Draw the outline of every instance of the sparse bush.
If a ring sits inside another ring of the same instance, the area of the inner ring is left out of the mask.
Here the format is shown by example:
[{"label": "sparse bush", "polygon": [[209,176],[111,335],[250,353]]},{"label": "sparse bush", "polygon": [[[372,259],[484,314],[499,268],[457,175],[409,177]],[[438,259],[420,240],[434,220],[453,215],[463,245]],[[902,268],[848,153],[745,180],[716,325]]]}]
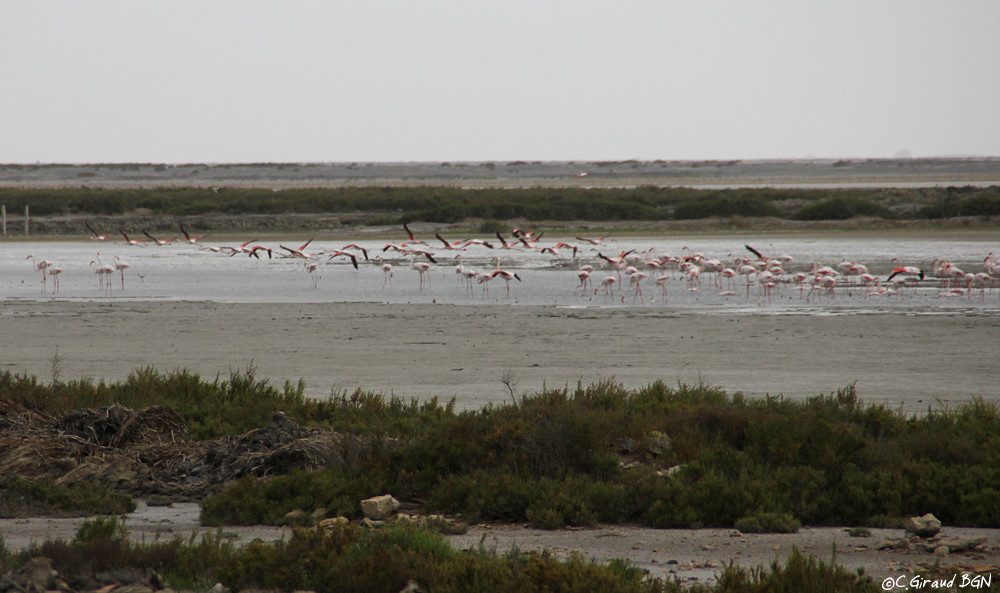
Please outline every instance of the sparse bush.
[{"label": "sparse bush", "polygon": [[737,520],[735,524],[736,529],[744,533],[797,533],[802,524],[790,514],[791,513],[760,513]]},{"label": "sparse bush", "polygon": [[135,501],[127,495],[113,491],[107,485],[88,483],[76,483],[65,485],[59,485],[49,480],[29,480],[17,477],[0,480],[0,517],[16,517],[37,515],[61,516],[113,515],[131,512],[137,507]]}]

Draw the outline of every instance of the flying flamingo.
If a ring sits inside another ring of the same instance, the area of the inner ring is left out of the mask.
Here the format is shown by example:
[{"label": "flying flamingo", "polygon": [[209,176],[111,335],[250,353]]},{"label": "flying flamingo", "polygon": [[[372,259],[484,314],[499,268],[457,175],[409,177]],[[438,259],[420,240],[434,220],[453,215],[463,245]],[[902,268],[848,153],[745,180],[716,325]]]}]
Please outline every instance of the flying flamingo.
[{"label": "flying flamingo", "polygon": [[569,243],[561,242],[557,242],[554,248],[557,250],[564,249],[571,249],[573,253],[572,259],[577,259],[578,251],[578,246]]},{"label": "flying flamingo", "polygon": [[345,251],[338,250],[331,253],[328,258],[328,261],[336,257],[340,256],[344,256],[349,257],[354,268],[358,270],[358,265],[356,257],[353,253]]},{"label": "flying flamingo", "polygon": [[422,244],[426,245],[425,241],[415,239],[413,234],[406,223],[403,223],[403,227],[408,236],[410,243],[417,244]]},{"label": "flying flamingo", "polygon": [[501,249],[512,249],[516,248],[516,243],[508,243],[501,234],[497,231],[496,235],[501,244]]},{"label": "flying flamingo", "polygon": [[469,239],[463,242],[462,247],[466,247],[473,244],[483,246],[489,249],[493,249],[494,248],[493,244],[481,239]]},{"label": "flying flamingo", "polygon": [[[253,247],[248,250],[248,257],[252,257],[260,259],[259,251],[265,251],[270,259],[272,258],[272,249],[268,247],[259,245]],[[233,254],[236,254],[235,250]]]},{"label": "flying flamingo", "polygon": [[918,276],[920,280],[924,280],[924,272],[919,268],[911,266],[901,266],[893,269],[886,281],[889,282],[895,277],[899,275],[913,275]]},{"label": "flying flamingo", "polygon": [[130,239],[126,233],[123,230],[119,230],[120,234],[125,238],[125,244],[133,246],[142,246],[143,239]]},{"label": "flying flamingo", "polygon": [[444,249],[449,250],[464,250],[465,246],[463,241],[458,241],[451,243],[444,239],[439,233],[435,233],[435,237],[441,241],[444,245]]},{"label": "flying flamingo", "polygon": [[169,239],[161,240],[157,239],[145,230],[142,230],[143,234],[151,240],[158,246],[164,246],[169,244],[177,238],[175,237]]},{"label": "flying flamingo", "polygon": [[238,253],[243,253],[252,254],[256,248],[249,248],[248,245],[256,241],[256,239],[252,239],[244,242],[237,247],[223,246],[218,248],[210,247],[202,247],[201,249],[205,250],[205,249],[217,252],[227,251],[231,257]]},{"label": "flying flamingo", "polygon": [[111,236],[109,235],[100,235],[89,223],[85,222],[85,225],[92,235],[90,238],[92,240],[96,240],[104,242]]},{"label": "flying flamingo", "polygon": [[192,236],[184,229],[183,225],[179,225],[181,231],[186,241],[193,245],[199,245],[198,241],[204,238],[208,235]]},{"label": "flying flamingo", "polygon": [[365,261],[370,261],[369,258],[367,249],[359,245],[353,243],[343,246],[340,251],[345,251],[348,249],[357,249],[361,251],[364,257]]},{"label": "flying flamingo", "polygon": [[311,238],[303,244],[299,248],[293,249],[279,244],[279,247],[289,252],[289,255],[285,257],[296,257],[306,259],[314,259],[313,255],[309,253],[302,251],[310,244],[313,239]]}]

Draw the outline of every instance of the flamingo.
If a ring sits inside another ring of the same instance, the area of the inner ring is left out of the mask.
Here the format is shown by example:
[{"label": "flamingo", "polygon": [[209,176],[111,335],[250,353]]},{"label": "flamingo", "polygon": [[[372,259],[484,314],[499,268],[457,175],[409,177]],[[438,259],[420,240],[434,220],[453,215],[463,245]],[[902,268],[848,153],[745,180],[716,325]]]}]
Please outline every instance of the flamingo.
[{"label": "flamingo", "polygon": [[[641,281],[646,278],[649,278],[647,273],[636,271],[628,275],[629,282],[629,286],[635,288],[635,293],[633,297],[633,304],[637,296],[642,299],[641,286]],[[643,299],[639,302],[644,302]]]},{"label": "flamingo", "polygon": [[279,244],[279,247],[289,252],[289,255],[285,257],[296,257],[304,259],[314,259],[313,255],[309,253],[304,252],[304,249],[311,243],[313,239],[311,238],[303,244],[297,249],[293,249]]},{"label": "flamingo", "polygon": [[99,287],[103,289],[107,295],[111,295],[111,288],[110,275],[116,270],[112,266],[103,264],[98,253],[96,255],[96,260],[91,260],[90,265],[94,267],[94,271],[97,275],[99,280]]},{"label": "flamingo", "polygon": [[475,244],[476,245],[480,245],[489,249],[493,249],[494,248],[493,244],[481,239],[468,239],[461,245],[464,247]]},{"label": "flamingo", "polygon": [[558,242],[555,246],[555,250],[566,249],[571,249],[573,253],[572,259],[577,259],[578,251],[578,246],[568,243],[562,242]]},{"label": "flamingo", "polygon": [[151,240],[158,246],[164,246],[169,244],[177,238],[175,237],[169,239],[161,240],[157,239],[145,230],[142,230],[143,234]]},{"label": "flamingo", "polygon": [[609,275],[602,279],[599,287],[595,289],[595,295],[600,288],[604,289],[605,300],[607,300],[608,296],[614,297],[614,286],[618,279]]},{"label": "flamingo", "polygon": [[85,222],[85,225],[91,233],[90,240],[96,240],[104,242],[111,236],[109,235],[100,235],[89,223]]},{"label": "flamingo", "polygon": [[142,242],[146,241],[143,239],[130,239],[126,233],[122,230],[119,230],[120,234],[125,238],[125,244],[132,246],[142,246]]},{"label": "flamingo", "polygon": [[46,277],[46,269],[53,265],[51,261],[45,260],[37,260],[33,255],[29,255],[25,258],[31,260],[34,270],[42,272],[43,286],[43,292],[47,290]]},{"label": "flamingo", "polygon": [[181,231],[186,241],[193,245],[198,245],[198,241],[208,236],[209,235],[192,236],[184,229],[183,225],[179,225]]},{"label": "flamingo", "polygon": [[[418,272],[420,281],[420,290],[422,293],[424,282],[424,274],[428,272],[431,267],[431,264],[424,262],[415,262],[412,255],[410,255],[410,268]],[[428,287],[430,283],[430,277],[428,274]]]},{"label": "flamingo", "polygon": [[328,261],[336,257],[340,256],[344,256],[349,257],[354,268],[358,270],[358,265],[356,257],[353,253],[339,250],[329,254]]},{"label": "flamingo", "polygon": [[667,284],[671,277],[664,275],[655,279],[654,283],[660,286],[663,299],[665,301],[667,298],[668,291],[667,290]]},{"label": "flamingo", "polygon": [[370,261],[369,258],[367,249],[359,245],[353,243],[343,246],[340,251],[344,251],[348,249],[356,249],[361,251],[364,257],[365,261]]},{"label": "flamingo", "polygon": [[384,289],[392,276],[392,265],[383,261],[382,255],[378,255],[377,259],[380,265],[381,270],[383,271],[384,277],[383,289]]},{"label": "flamingo", "polygon": [[586,290],[590,281],[591,273],[592,272],[581,268],[576,274],[580,282],[574,291],[574,295],[580,290]]},{"label": "flamingo", "polygon": [[317,272],[319,264],[315,262],[305,262],[304,267],[307,272],[311,275],[312,281],[314,288],[316,288],[318,283],[318,272]]},{"label": "flamingo", "polygon": [[403,227],[408,236],[410,243],[416,244],[420,244],[427,245],[424,241],[416,239],[414,235],[411,231],[406,223],[403,223]]},{"label": "flamingo", "polygon": [[500,277],[505,281],[506,287],[506,295],[508,299],[509,295],[510,280],[515,279],[521,281],[520,277],[516,273],[500,269],[498,269],[490,274],[492,278]]},{"label": "flamingo", "polygon": [[125,287],[124,276],[124,270],[130,268],[131,266],[123,260],[122,261],[117,254],[114,258],[114,266],[115,270],[119,271],[121,275],[121,282],[123,291]]},{"label": "flamingo", "polygon": [[463,262],[463,254],[459,253],[455,257],[459,262],[455,267],[455,272],[458,277],[460,282],[465,281],[470,288],[472,283],[468,281],[469,276],[466,276],[466,272],[468,269],[464,267]]},{"label": "flamingo", "polygon": [[886,281],[891,282],[893,278],[899,275],[913,275],[918,276],[920,280],[924,280],[924,272],[919,268],[911,266],[903,266],[892,269],[890,274]]},{"label": "flamingo", "polygon": [[52,276],[53,280],[53,294],[58,293],[59,287],[59,276],[64,270],[61,268],[53,265],[46,268],[46,274]]},{"label": "flamingo", "polygon": [[218,252],[227,251],[231,257],[238,253],[243,253],[252,254],[257,247],[251,248],[247,246],[257,240],[254,239],[243,242],[238,247],[224,246],[218,248],[206,247],[201,248]]},{"label": "flamingo", "polygon": [[[270,259],[272,258],[272,249],[268,247],[260,245],[257,245],[247,250],[248,257],[252,257],[260,259],[259,251],[265,251]],[[236,254],[236,251],[234,251],[232,255]]]},{"label": "flamingo", "polygon": [[514,249],[517,245],[514,243],[508,243],[501,234],[497,231],[496,235],[501,244],[501,249]]},{"label": "flamingo", "polygon": [[444,249],[449,250],[464,250],[464,246],[462,241],[458,241],[450,243],[442,237],[439,233],[435,233],[435,237],[439,240],[444,244]]},{"label": "flamingo", "polygon": [[491,274],[482,272],[476,274],[475,277],[476,282],[483,285],[483,292],[488,294],[488,282],[495,277]]}]

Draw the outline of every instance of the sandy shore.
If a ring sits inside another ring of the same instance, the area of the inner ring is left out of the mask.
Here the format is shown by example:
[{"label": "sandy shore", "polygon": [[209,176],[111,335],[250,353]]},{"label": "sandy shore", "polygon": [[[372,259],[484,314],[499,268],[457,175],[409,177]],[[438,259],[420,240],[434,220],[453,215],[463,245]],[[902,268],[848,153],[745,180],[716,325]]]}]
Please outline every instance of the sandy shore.
[{"label": "sandy shore", "polygon": [[774,395],[796,398],[827,394],[854,383],[862,399],[917,413],[939,404],[953,405],[978,395],[1000,401],[1000,386],[993,378],[1000,337],[1000,320],[996,316],[877,314],[827,316],[748,314],[708,314],[666,309],[352,304],[237,304],[112,300],[111,301],[0,302],[0,335],[5,336],[0,369],[37,376],[40,380],[88,378],[116,381],[147,365],[164,371],[186,369],[209,379],[254,365],[258,375],[278,386],[304,378],[311,398],[357,388],[409,398],[456,398],[459,409],[510,401],[505,375],[519,394],[610,379],[635,388],[659,379],[671,384],[700,382],[753,396]]}]

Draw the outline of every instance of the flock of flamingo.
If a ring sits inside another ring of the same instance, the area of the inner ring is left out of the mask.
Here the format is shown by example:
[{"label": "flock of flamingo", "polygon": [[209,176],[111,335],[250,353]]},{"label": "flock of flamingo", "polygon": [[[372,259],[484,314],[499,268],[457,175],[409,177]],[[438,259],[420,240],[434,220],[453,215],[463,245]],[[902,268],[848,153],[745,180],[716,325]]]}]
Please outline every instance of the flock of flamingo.
[{"label": "flock of flamingo", "polygon": [[[357,271],[361,257],[367,265],[378,265],[384,276],[383,289],[391,282],[395,265],[405,262],[418,274],[420,292],[430,283],[432,269],[443,267],[443,253],[452,253],[459,263],[453,267],[468,296],[474,296],[477,283],[486,295],[491,281],[498,278],[504,280],[506,298],[510,298],[511,281],[523,281],[518,272],[500,267],[500,256],[472,258],[490,263],[487,268],[478,270],[466,265],[464,257],[473,250],[536,252],[551,257],[553,266],[573,270],[575,277],[574,295],[603,295],[604,302],[646,302],[641,288],[650,282],[658,288],[661,301],[667,301],[670,281],[679,281],[685,290],[696,292],[710,287],[723,296],[756,298],[758,305],[769,301],[774,292],[792,286],[805,301],[844,290],[869,296],[900,296],[907,287],[935,287],[941,296],[963,296],[985,300],[987,291],[1000,286],[1000,260],[990,253],[983,258],[982,270],[964,271],[950,261],[935,259],[927,270],[893,259],[885,278],[870,272],[866,264],[845,259],[833,265],[797,264],[792,256],[781,254],[767,255],[747,244],[738,256],[731,254],[724,260],[692,252],[686,246],[677,255],[655,254],[654,250],[620,249],[617,239],[575,237],[576,243],[565,241],[542,243],[542,234],[515,228],[508,237],[496,232],[497,241],[477,239],[450,241],[436,233],[431,243],[417,238],[405,223],[406,241],[385,243],[378,255],[370,258],[369,249],[353,242],[338,249],[309,251],[311,239],[294,248],[280,244],[275,248],[249,240],[235,246],[207,246],[199,242],[208,235],[191,235],[180,225],[181,236],[160,240],[144,230],[142,240],[119,231],[124,246],[165,245],[183,241],[203,251],[235,257],[300,259],[314,287],[318,286],[320,264],[344,257]],[[111,294],[114,274],[119,273],[121,289],[125,290],[125,271],[132,266],[116,254],[107,264],[98,251],[90,264],[102,291]],[[52,279],[52,293],[59,293],[59,276],[64,270],[51,261],[27,256],[35,270],[42,273],[42,290],[47,291],[47,279]],[[113,236],[103,235],[87,224],[91,239],[107,243]]]}]

